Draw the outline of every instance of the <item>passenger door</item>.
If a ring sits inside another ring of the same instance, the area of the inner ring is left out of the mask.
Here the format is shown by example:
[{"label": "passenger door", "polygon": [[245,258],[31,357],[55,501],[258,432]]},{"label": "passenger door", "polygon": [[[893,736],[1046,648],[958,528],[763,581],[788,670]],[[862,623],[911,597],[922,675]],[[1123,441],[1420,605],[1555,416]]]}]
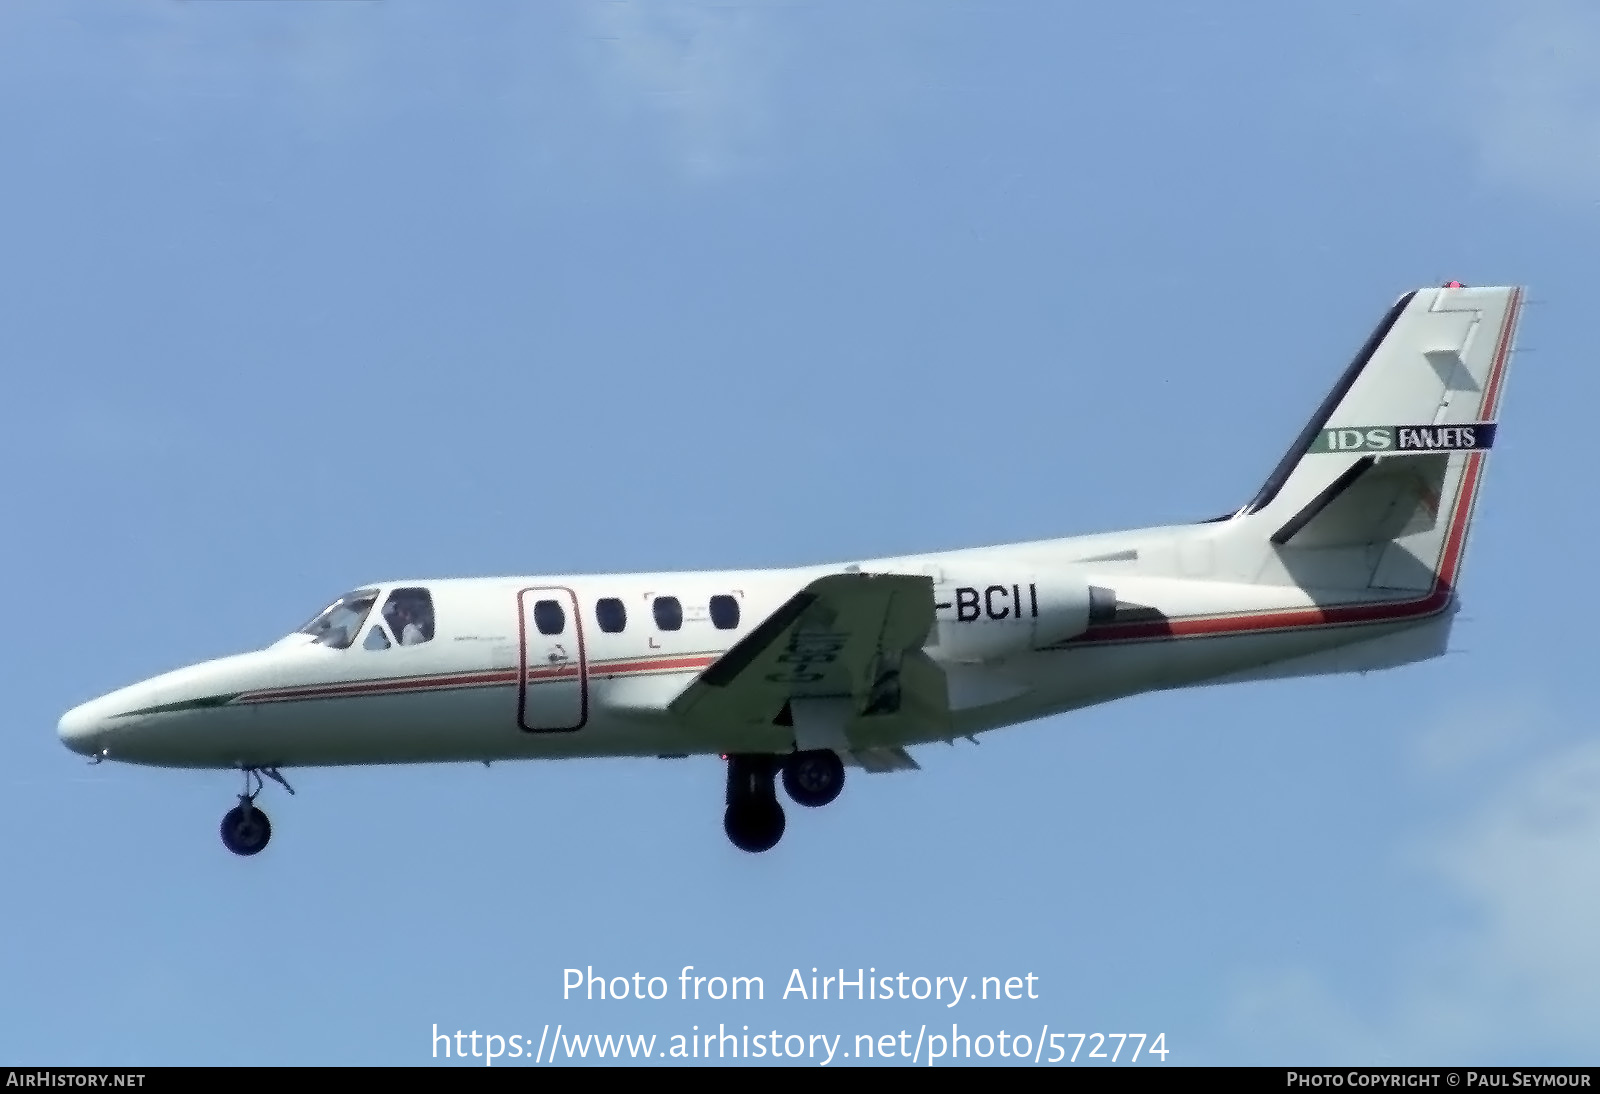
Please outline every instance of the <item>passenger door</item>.
[{"label": "passenger door", "polygon": [[519,727],[528,732],[557,732],[581,729],[587,721],[587,667],[581,616],[575,592],[562,586],[523,589],[519,594],[519,612],[521,636],[519,715]]}]

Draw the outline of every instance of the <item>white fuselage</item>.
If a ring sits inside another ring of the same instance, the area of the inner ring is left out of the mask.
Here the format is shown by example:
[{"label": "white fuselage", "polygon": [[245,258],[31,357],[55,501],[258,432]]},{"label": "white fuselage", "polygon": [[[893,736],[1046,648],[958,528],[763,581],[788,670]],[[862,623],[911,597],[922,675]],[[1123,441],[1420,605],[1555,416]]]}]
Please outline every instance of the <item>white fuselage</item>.
[{"label": "white fuselage", "polygon": [[[905,733],[898,746],[973,734],[1145,691],[1263,675],[1306,674],[1399,664],[1438,652],[1454,600],[1440,590],[1320,596],[1289,583],[1259,583],[1266,546],[1240,526],[1246,520],[807,568],[693,573],[461,579],[374,583],[379,605],[391,588],[423,588],[431,595],[435,633],[421,644],[368,648],[362,639],[380,620],[374,610],[346,648],[331,648],[307,634],[295,634],[265,649],[195,665],[111,693],[67,713],[59,729],[68,746],[87,755],[156,766],[235,768],[790,751],[793,733],[780,725],[683,726],[665,709],[703,670],[813,578],[852,569],[929,575],[935,581],[938,623],[925,649],[948,676],[953,728]],[[1083,628],[1059,593],[1063,575],[1114,592],[1123,609],[1116,619]],[[603,599],[621,602],[621,627],[615,609],[602,629],[596,606]],[[667,597],[678,605],[658,619],[653,606]]]}]

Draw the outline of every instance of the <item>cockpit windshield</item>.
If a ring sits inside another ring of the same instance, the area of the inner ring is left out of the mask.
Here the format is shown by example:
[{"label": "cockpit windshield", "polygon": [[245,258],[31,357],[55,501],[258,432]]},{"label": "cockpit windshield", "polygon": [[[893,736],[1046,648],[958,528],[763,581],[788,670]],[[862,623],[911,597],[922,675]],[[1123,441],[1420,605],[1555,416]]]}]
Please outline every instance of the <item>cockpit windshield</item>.
[{"label": "cockpit windshield", "polygon": [[310,635],[317,643],[343,650],[351,646],[377,599],[378,593],[374,590],[359,590],[343,596],[302,627],[296,633]]}]

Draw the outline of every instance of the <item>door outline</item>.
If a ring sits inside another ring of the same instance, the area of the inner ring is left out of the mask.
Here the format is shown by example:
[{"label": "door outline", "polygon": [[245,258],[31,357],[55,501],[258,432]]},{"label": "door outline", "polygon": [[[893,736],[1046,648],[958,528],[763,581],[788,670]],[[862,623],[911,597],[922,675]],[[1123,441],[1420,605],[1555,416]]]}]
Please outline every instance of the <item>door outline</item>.
[{"label": "door outline", "polygon": [[[518,725],[523,731],[533,733],[578,731],[587,724],[589,694],[588,689],[587,655],[582,616],[575,591],[565,586],[539,586],[520,589],[518,595],[519,646],[518,671]],[[529,688],[538,683],[529,681],[528,638],[530,594],[547,594],[551,593],[563,594],[574,626],[577,649],[579,704],[576,724],[560,726],[533,726],[528,724],[527,700]]]}]

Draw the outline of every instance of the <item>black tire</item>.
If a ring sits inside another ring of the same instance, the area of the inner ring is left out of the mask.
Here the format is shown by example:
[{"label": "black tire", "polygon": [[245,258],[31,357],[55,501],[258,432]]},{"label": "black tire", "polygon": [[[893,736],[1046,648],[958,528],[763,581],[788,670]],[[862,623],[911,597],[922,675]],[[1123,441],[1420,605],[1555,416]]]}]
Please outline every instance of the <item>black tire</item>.
[{"label": "black tire", "polygon": [[242,856],[254,855],[262,850],[270,840],[271,828],[267,815],[259,808],[252,805],[247,811],[241,803],[225,814],[220,827],[222,841],[229,851]]},{"label": "black tire", "polygon": [[836,800],[842,791],[845,780],[845,768],[837,754],[831,750],[826,749],[793,753],[784,763],[782,778],[785,791],[792,800],[805,807],[812,808],[822,807]]},{"label": "black tire", "polygon": [[786,827],[784,812],[776,800],[763,801],[753,800],[729,806],[725,812],[724,827],[730,841],[739,849],[749,853],[763,853],[780,843]]}]

